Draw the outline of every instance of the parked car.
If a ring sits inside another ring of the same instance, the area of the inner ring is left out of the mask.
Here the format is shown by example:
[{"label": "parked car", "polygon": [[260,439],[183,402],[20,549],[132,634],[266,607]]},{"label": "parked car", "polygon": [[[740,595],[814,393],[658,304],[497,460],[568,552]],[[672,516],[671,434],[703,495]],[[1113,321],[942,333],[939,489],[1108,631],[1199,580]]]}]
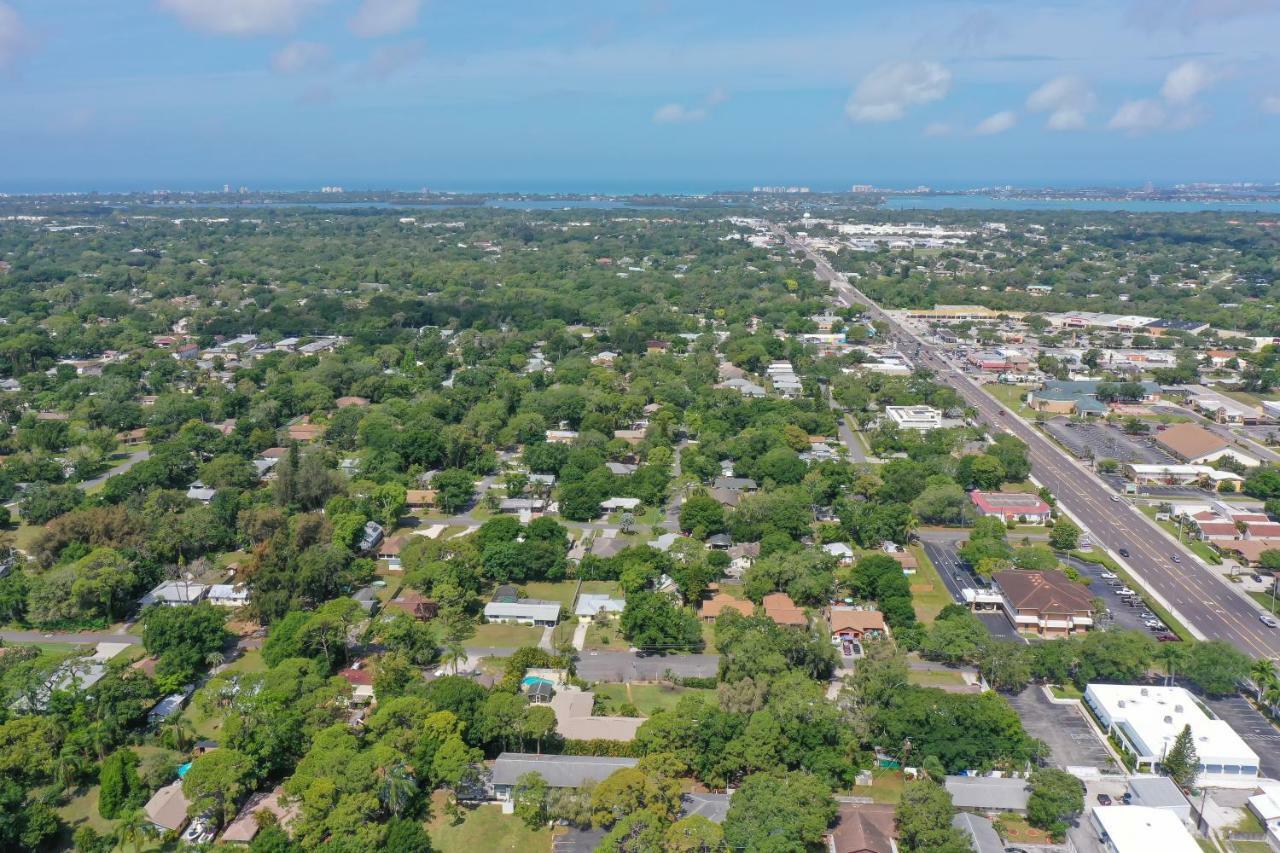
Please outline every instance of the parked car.
[{"label": "parked car", "polygon": [[1099,793],[1096,798],[1099,805],[1104,806],[1110,806],[1112,803],[1112,799],[1107,793]]},{"label": "parked car", "polygon": [[1256,583],[1264,583],[1264,578],[1259,574],[1251,574],[1251,579]]},{"label": "parked car", "polygon": [[1117,575],[1110,572],[1105,571],[1100,574],[1101,578],[1108,581],[1117,579]]},{"label": "parked car", "polygon": [[1156,635],[1156,640],[1160,642],[1179,642],[1180,639],[1175,633],[1165,631],[1167,632],[1160,633]]}]

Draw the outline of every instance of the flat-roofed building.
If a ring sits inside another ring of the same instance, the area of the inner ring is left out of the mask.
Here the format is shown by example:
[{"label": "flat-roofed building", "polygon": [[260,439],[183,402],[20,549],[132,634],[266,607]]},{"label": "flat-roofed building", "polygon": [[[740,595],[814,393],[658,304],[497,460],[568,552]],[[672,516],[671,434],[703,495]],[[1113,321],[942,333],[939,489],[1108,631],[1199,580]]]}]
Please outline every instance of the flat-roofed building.
[{"label": "flat-roofed building", "polygon": [[1162,853],[1200,853],[1201,848],[1184,824],[1177,816],[1168,810],[1131,805],[1123,806],[1094,806],[1090,816],[1090,823],[1103,849],[1111,853],[1146,853],[1155,849]]},{"label": "flat-roofed building", "polygon": [[1200,764],[1198,781],[1202,784],[1249,780],[1259,775],[1259,757],[1225,721],[1209,717],[1189,692],[1179,687],[1100,684],[1089,684],[1085,694],[1085,702],[1108,732],[1133,756],[1138,767],[1154,769],[1186,726],[1190,726]]},{"label": "flat-roofed building", "polygon": [[885,406],[885,413],[889,420],[900,429],[909,429],[927,432],[942,427],[942,413],[932,407],[921,405],[913,406]]},{"label": "flat-roofed building", "polygon": [[1008,492],[984,492],[975,490],[969,494],[973,503],[980,515],[998,517],[1003,520],[1035,524],[1044,524],[1050,518],[1050,507],[1044,500],[1035,494]]}]

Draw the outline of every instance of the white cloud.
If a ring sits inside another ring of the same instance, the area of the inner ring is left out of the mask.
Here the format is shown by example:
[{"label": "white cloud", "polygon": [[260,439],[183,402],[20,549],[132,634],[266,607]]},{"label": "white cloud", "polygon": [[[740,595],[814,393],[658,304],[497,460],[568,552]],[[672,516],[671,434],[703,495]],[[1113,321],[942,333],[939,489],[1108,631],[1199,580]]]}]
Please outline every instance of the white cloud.
[{"label": "white cloud", "polygon": [[1168,122],[1168,111],[1160,101],[1153,99],[1129,100],[1122,104],[1108,124],[1108,128],[1135,134],[1147,133],[1162,128]]},{"label": "white cloud", "polygon": [[1263,98],[1261,102],[1261,107],[1264,112],[1272,114],[1280,114],[1280,94],[1273,94]]},{"label": "white cloud", "polygon": [[953,133],[954,129],[950,124],[943,122],[935,122],[926,126],[923,131],[924,136],[935,137],[947,136]]},{"label": "white cloud", "polygon": [[653,123],[660,124],[693,123],[705,120],[709,114],[706,109],[699,107],[690,108],[678,103],[669,103],[659,108],[653,115]]},{"label": "white cloud", "polygon": [[398,34],[415,25],[421,8],[421,0],[364,0],[347,24],[355,35],[365,38],[372,38]]},{"label": "white cloud", "polygon": [[1165,100],[1173,104],[1184,104],[1189,102],[1201,93],[1205,91],[1219,79],[1219,74],[1204,63],[1197,60],[1191,60],[1176,67],[1166,77],[1161,93]]},{"label": "white cloud", "polygon": [[159,7],[177,15],[189,28],[220,35],[245,36],[286,33],[294,30],[306,14],[323,4],[327,0],[159,0]]},{"label": "white cloud", "polygon": [[728,100],[729,96],[727,91],[720,87],[716,87],[706,96],[700,106],[688,106],[675,102],[664,105],[654,112],[651,120],[656,124],[673,124],[701,122],[708,118],[714,109]]},{"label": "white cloud", "polygon": [[880,122],[895,121],[904,117],[909,107],[935,101],[945,97],[950,87],[952,76],[949,70],[936,62],[918,61],[901,61],[880,65],[861,81],[846,104],[846,114],[856,122]]},{"label": "white cloud", "polygon": [[272,58],[272,68],[281,74],[297,74],[317,69],[327,65],[331,56],[330,47],[321,43],[299,41],[288,44],[275,53]]},{"label": "white cloud", "polygon": [[0,2],[0,71],[10,67],[16,62],[19,55],[25,51],[28,45],[28,33],[21,19],[13,8],[5,2]]},{"label": "white cloud", "polygon": [[1085,81],[1075,76],[1065,75],[1050,80],[1034,91],[1027,99],[1026,106],[1030,111],[1050,113],[1045,126],[1054,130],[1076,130],[1084,127],[1087,121],[1087,114],[1096,109],[1097,97]]},{"label": "white cloud", "polygon": [[426,55],[426,43],[420,39],[379,46],[371,54],[365,70],[371,76],[383,79],[393,76],[419,62]]},{"label": "white cloud", "polygon": [[1008,131],[1016,125],[1018,116],[1012,111],[1005,110],[994,114],[982,120],[974,129],[974,133],[978,135],[994,135]]}]

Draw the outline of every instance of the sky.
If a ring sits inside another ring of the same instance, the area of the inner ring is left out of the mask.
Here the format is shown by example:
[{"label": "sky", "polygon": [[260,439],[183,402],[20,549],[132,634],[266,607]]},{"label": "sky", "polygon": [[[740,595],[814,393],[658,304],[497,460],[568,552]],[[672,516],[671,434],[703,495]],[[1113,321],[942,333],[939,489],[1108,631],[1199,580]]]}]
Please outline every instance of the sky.
[{"label": "sky", "polygon": [[1280,179],[1280,0],[1025,0],[971,3],[960,0],[810,0],[801,4],[738,0],[0,0],[0,192],[250,187],[254,189],[355,188],[563,191],[703,191],[782,183],[843,190],[855,183],[938,186],[1132,184]]}]

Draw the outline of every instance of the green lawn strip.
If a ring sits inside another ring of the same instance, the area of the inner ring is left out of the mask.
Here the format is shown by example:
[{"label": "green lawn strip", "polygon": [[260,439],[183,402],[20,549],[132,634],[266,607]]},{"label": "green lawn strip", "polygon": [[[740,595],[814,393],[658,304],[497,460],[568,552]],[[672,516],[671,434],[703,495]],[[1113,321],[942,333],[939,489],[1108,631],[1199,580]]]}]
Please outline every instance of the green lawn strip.
[{"label": "green lawn strip", "polygon": [[508,624],[490,623],[477,626],[475,636],[466,641],[469,646],[500,648],[518,648],[528,646],[538,647],[543,631],[542,627]]},{"label": "green lawn strip", "polygon": [[924,670],[910,669],[908,675],[908,680],[911,684],[923,687],[965,687],[966,682],[960,673],[948,670]]},{"label": "green lawn strip", "polygon": [[1247,594],[1266,610],[1273,614],[1280,613],[1280,597],[1273,598],[1272,594],[1265,592],[1251,591]]},{"label": "green lawn strip", "polygon": [[633,683],[628,684],[624,683],[603,683],[595,685],[592,689],[596,695],[606,700],[615,707],[628,702],[632,703],[642,715],[649,716],[659,711],[674,708],[682,697],[692,694],[712,695],[715,691],[708,689],[680,687],[671,687],[660,684]]},{"label": "green lawn strip", "polygon": [[1022,394],[1027,393],[1030,389],[1017,385],[995,383],[993,384],[985,384],[981,386],[987,393],[1021,416],[1027,418],[1034,418],[1036,413],[1021,400]]},{"label": "green lawn strip", "polygon": [[1081,560],[1103,566],[1120,577],[1132,589],[1139,592],[1145,605],[1174,633],[1185,641],[1194,641],[1194,635],[1164,607],[1146,592],[1145,587],[1135,581],[1129,573],[1109,556],[1099,551],[1071,551],[1071,555]]},{"label": "green lawn strip", "polygon": [[912,603],[918,620],[924,623],[932,623],[940,611],[947,605],[954,602],[932,561],[920,546],[912,546],[909,551],[916,556],[918,564],[916,574],[909,579],[913,587],[919,585],[932,584],[932,589],[928,591],[912,591]]},{"label": "green lawn strip", "polygon": [[700,626],[704,647],[701,653],[710,654],[714,654],[718,653],[715,641],[714,628],[714,623],[711,622],[701,621]]},{"label": "green lawn strip", "polygon": [[1063,685],[1051,685],[1050,689],[1055,698],[1061,699],[1082,700],[1084,693],[1071,684],[1065,684]]}]

